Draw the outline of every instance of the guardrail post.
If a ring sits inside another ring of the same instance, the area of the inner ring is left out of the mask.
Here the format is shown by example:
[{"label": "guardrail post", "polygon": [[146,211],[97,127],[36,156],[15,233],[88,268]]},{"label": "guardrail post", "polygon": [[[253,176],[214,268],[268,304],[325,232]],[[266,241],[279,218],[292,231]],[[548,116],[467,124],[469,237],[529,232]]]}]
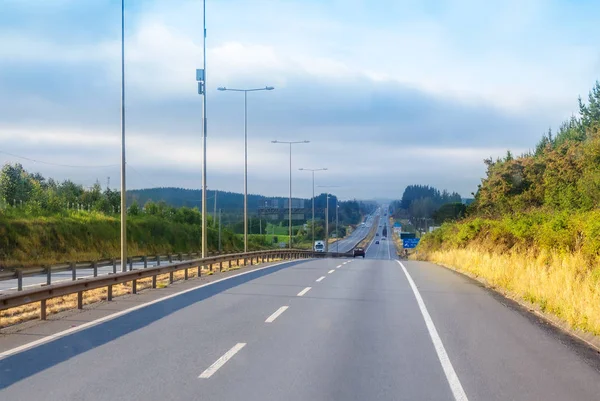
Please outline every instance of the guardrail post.
[{"label": "guardrail post", "polygon": [[198,267],[197,276],[200,277],[201,277],[201,269],[202,267],[199,263]]},{"label": "guardrail post", "polygon": [[97,277],[98,273],[97,268],[97,262],[95,261],[92,262],[93,273],[93,277]]},{"label": "guardrail post", "polygon": [[108,285],[107,292],[107,299],[108,301],[112,301],[113,295],[113,287],[112,285]]},{"label": "guardrail post", "polygon": [[135,280],[132,280],[132,292],[133,294],[137,294],[137,280],[133,279]]},{"label": "guardrail post", "polygon": [[185,268],[184,273],[184,280],[188,280],[188,268]]},{"label": "guardrail post", "polygon": [[72,280],[75,281],[76,279],[76,266],[75,262],[71,262],[70,265],[70,266],[72,273]]},{"label": "guardrail post", "polygon": [[47,300],[43,299],[40,304],[40,319],[42,320],[46,320],[46,301]]},{"label": "guardrail post", "polygon": [[223,264],[223,263],[221,260],[219,263],[219,272],[222,272]]},{"label": "guardrail post", "polygon": [[47,266],[46,269],[46,275],[47,275],[46,279],[46,283],[47,285],[51,285],[51,266]]},{"label": "guardrail post", "polygon": [[129,271],[132,271],[133,269],[133,260],[132,258],[128,258],[129,266]]},{"label": "guardrail post", "polygon": [[169,274],[169,282],[171,285],[174,281],[174,274],[172,270]]},{"label": "guardrail post", "polygon": [[21,269],[18,269],[17,272],[17,279],[18,283],[17,288],[18,286],[18,291],[22,291],[23,287],[23,273]]},{"label": "guardrail post", "polygon": [[117,270],[117,265],[116,260],[114,257],[112,260],[113,274],[116,274]]},{"label": "guardrail post", "polygon": [[160,266],[160,255],[157,255],[156,258],[156,266]]},{"label": "guardrail post", "polygon": [[143,256],[144,269],[147,268],[148,265],[147,260],[147,256]]},{"label": "guardrail post", "polygon": [[153,289],[157,288],[157,275],[153,275],[152,278],[152,287]]},{"label": "guardrail post", "polygon": [[168,259],[169,263],[172,263],[172,255],[170,254],[168,254]]},{"label": "guardrail post", "polygon": [[245,267],[247,264],[247,257],[244,256],[243,261],[243,266]]},{"label": "guardrail post", "polygon": [[82,308],[83,310],[83,291],[79,291],[78,293],[77,291],[77,308],[81,310]]},{"label": "guardrail post", "polygon": [[178,255],[178,259],[179,261],[183,261],[183,257],[182,253],[179,253]]},{"label": "guardrail post", "polygon": [[252,255],[250,258],[250,265],[251,267],[254,263],[254,258]]}]

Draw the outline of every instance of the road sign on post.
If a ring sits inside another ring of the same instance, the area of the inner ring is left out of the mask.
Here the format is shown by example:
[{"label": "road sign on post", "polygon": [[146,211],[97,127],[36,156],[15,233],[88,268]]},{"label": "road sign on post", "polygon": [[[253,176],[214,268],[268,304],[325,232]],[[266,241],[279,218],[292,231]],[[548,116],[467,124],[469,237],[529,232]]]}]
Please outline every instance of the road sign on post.
[{"label": "road sign on post", "polygon": [[420,238],[407,238],[403,239],[403,248],[407,249],[411,249],[416,248],[420,240]]}]

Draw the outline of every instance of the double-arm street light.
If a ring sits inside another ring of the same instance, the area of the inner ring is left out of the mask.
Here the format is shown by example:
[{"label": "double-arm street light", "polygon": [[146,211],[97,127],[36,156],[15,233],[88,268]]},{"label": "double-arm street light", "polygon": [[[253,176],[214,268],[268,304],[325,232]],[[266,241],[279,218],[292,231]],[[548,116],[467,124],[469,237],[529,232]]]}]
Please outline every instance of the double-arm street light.
[{"label": "double-arm street light", "polygon": [[319,168],[315,169],[305,168],[301,168],[298,170],[303,171],[308,171],[312,172],[312,243],[314,248],[315,238],[315,172],[318,171],[325,171],[328,169],[326,168]]},{"label": "double-arm street light", "polygon": [[265,91],[269,91],[275,88],[271,86],[266,86],[262,88],[241,89],[235,88],[218,87],[218,91],[223,91],[244,92],[244,144],[245,148],[244,153],[244,252],[248,252],[248,227],[247,204],[247,150],[248,146],[247,131],[247,92]]},{"label": "double-arm street light", "polygon": [[289,248],[292,249],[292,145],[297,144],[305,144],[311,142],[307,140],[301,141],[281,141],[275,140],[271,143],[280,144],[289,144],[289,164],[290,168],[289,173],[289,206],[288,204],[289,212]]}]

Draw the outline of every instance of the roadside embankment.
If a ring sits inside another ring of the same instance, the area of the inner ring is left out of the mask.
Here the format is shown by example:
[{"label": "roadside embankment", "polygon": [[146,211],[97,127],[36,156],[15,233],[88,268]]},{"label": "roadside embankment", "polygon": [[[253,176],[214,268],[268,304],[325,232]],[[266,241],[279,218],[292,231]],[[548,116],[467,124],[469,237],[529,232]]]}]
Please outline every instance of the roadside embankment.
[{"label": "roadside embankment", "polygon": [[514,299],[524,301],[533,305],[543,312],[557,317],[572,329],[600,335],[600,265],[598,255],[599,245],[600,211],[547,214],[537,212],[495,220],[476,218],[458,223],[448,224],[424,237],[419,245],[417,257],[463,272],[480,280],[490,287]]}]

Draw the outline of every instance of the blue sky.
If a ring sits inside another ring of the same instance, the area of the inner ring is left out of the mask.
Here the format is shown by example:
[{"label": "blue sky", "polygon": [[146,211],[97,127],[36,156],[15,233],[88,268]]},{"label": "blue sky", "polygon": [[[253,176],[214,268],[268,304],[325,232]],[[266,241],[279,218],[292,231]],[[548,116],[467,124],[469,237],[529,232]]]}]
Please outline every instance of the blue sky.
[{"label": "blue sky", "polygon": [[[322,185],[339,185],[338,194],[341,198],[400,197],[406,185],[417,183],[455,190],[468,197],[484,174],[483,158],[502,155],[508,148],[518,153],[533,147],[543,132],[576,112],[578,94],[584,97],[600,74],[600,27],[595,16],[600,15],[600,4],[592,1],[527,0],[479,1],[246,0],[207,0],[208,49],[209,187],[241,192],[243,185],[243,98],[241,94],[217,92],[217,86],[246,87],[276,86],[276,90],[249,95],[249,191],[269,195],[287,194],[287,153],[270,140],[308,139],[312,142],[294,150],[294,167],[329,167],[319,178]],[[33,162],[0,153],[0,163],[21,161],[25,167],[60,179],[69,178],[86,185],[111,177],[111,185],[118,186],[120,81],[119,70],[120,2],[113,0],[0,0],[0,151],[52,163],[87,167],[71,168]],[[129,176],[130,187],[165,186],[200,187],[200,120],[201,99],[196,93],[194,70],[202,63],[202,2],[197,0],[128,0],[126,14],[127,119]],[[295,196],[311,195],[309,176],[294,170]]]}]

